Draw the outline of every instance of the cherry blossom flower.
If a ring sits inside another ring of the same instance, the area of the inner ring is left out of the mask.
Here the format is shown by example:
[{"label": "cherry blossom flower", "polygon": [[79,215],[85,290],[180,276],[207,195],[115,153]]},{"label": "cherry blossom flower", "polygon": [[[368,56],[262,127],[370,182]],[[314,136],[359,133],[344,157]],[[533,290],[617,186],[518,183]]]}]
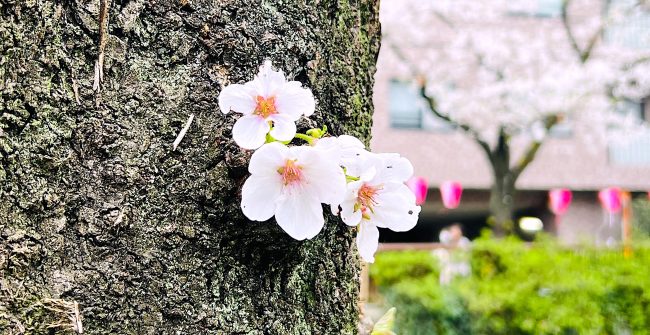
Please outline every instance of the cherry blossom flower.
[{"label": "cherry blossom flower", "polygon": [[326,137],[316,140],[315,148],[329,152],[332,155],[337,158],[339,165],[345,168],[348,175],[357,176],[359,175],[358,166],[359,162],[362,161],[361,157],[366,154],[365,145],[356,137],[348,135],[343,135],[336,137]]},{"label": "cherry blossom flower", "polygon": [[288,147],[278,142],[272,142],[262,146],[252,155],[249,167],[250,176],[243,185],[241,206],[245,216],[252,220],[265,221],[274,216],[280,227],[293,238],[297,240],[311,239],[321,231],[324,222],[321,203],[332,204],[342,202],[346,189],[346,179],[342,169],[338,165],[335,158],[328,153],[309,146],[300,146]]},{"label": "cherry blossom flower", "polygon": [[252,81],[242,84],[232,84],[224,87],[219,96],[219,108],[225,115],[231,111],[244,114],[234,125],[232,131],[235,142],[244,149],[256,149],[264,144],[268,133],[274,138],[280,141],[289,141],[296,135],[296,127],[295,123],[302,115],[309,116],[313,114],[315,109],[314,97],[308,88],[303,88],[299,81],[287,81],[283,73],[272,69],[271,62],[267,60],[260,68],[259,72]]},{"label": "cherry blossom flower", "polygon": [[[344,170],[347,176],[360,176],[360,169],[359,164],[364,161],[364,159],[369,152],[365,150],[365,146],[358,138],[348,135],[343,135],[336,137],[325,137],[317,140],[314,146],[316,149],[325,151],[333,157]],[[339,215],[339,205],[338,203],[331,206],[331,212],[335,215]]]},{"label": "cherry blossom flower", "polygon": [[413,168],[410,162],[397,154],[367,154],[359,165],[360,173],[359,179],[348,184],[345,198],[340,205],[342,219],[347,225],[358,226],[357,247],[362,258],[367,262],[374,262],[374,254],[378,247],[379,227],[388,228],[394,231],[408,231],[416,225],[421,207],[416,205],[415,195],[404,183],[413,175]]},{"label": "cherry blossom flower", "polygon": [[[312,129],[305,134],[297,134],[295,123],[302,115],[309,116],[314,113],[315,103],[310,90],[302,87],[299,82],[286,80],[282,72],[273,70],[270,61],[266,61],[252,82],[225,86],[219,97],[219,107],[224,114],[233,111],[243,114],[233,127],[233,137],[236,143],[246,149],[257,149],[252,155],[249,165],[250,176],[243,185],[241,205],[244,215],[251,220],[266,221],[274,217],[280,227],[293,238],[298,240],[311,239],[321,231],[324,224],[322,204],[329,204],[337,214],[340,205],[342,209],[341,216],[346,224],[358,227],[357,246],[362,257],[372,263],[378,244],[379,231],[376,227],[383,227],[398,231],[410,230],[416,223],[421,208],[415,204],[415,197],[404,183],[414,172],[410,162],[396,154],[373,154],[365,150],[365,145],[354,136],[322,137],[326,132],[326,127]],[[280,142],[289,141],[295,137],[306,140],[310,145],[288,147]],[[265,143],[269,134],[278,142]]]}]

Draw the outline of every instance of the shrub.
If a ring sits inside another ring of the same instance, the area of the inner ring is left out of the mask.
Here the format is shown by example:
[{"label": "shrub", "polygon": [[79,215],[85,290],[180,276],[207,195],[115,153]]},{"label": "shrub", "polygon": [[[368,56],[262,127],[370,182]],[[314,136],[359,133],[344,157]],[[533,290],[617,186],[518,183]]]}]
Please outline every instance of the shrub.
[{"label": "shrub", "polygon": [[471,255],[472,275],[467,278],[458,278],[447,286],[439,286],[436,259],[428,252],[388,252],[380,253],[370,271],[371,276],[390,305],[397,307],[396,326],[397,334],[634,334],[648,334],[650,327],[650,248],[646,245],[638,245],[631,257],[625,258],[620,250],[581,247],[576,249],[563,248],[552,241],[544,241],[531,245],[520,241],[483,239],[475,242]]}]

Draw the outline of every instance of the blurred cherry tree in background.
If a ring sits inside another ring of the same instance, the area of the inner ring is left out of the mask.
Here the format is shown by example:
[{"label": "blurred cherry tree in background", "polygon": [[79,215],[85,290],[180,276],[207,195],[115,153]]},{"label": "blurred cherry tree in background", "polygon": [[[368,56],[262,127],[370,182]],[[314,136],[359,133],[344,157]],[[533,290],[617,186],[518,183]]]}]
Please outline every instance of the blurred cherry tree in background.
[{"label": "blurred cherry tree in background", "polygon": [[[650,14],[650,3],[646,1],[595,0],[483,1],[453,0],[427,1],[407,0],[382,2],[383,51],[389,62],[402,68],[403,78],[417,84],[425,103],[434,115],[467,134],[482,148],[492,167],[494,180],[490,198],[491,221],[497,234],[505,234],[513,229],[513,202],[517,179],[532,161],[549,133],[569,122],[587,144],[596,141],[625,140],[645,131],[646,127],[639,118],[620,112],[628,101],[642,102],[650,93],[650,47],[650,36],[641,28],[636,34],[634,23],[648,21]],[[532,26],[524,19],[531,16],[548,16],[549,19]],[[513,153],[512,149],[514,142],[524,149]]]}]

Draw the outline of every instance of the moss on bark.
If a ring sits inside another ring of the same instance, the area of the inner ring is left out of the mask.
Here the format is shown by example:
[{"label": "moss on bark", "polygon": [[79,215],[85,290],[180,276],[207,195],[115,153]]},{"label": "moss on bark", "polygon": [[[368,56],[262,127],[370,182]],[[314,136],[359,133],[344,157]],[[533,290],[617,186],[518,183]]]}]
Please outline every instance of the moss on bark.
[{"label": "moss on bark", "polygon": [[[219,113],[216,96],[224,85],[249,80],[265,58],[313,90],[318,103],[316,116],[299,124],[303,130],[317,124],[326,124],[333,134],[348,133],[369,140],[372,113],[371,92],[379,34],[377,4],[370,0],[348,1],[255,0],[227,1],[188,0],[169,1],[111,0],[102,89],[98,94],[92,88],[99,36],[99,1],[0,0],[0,273],[0,328],[5,333],[48,333],[47,327],[60,318],[44,301],[78,302],[87,334],[351,334],[357,331],[358,260],[353,245],[354,232],[330,216],[323,232],[311,241],[293,241],[272,222],[248,222],[239,210],[240,188],[246,177],[249,153],[236,147],[229,134],[236,117]],[[171,144],[191,112],[197,117],[177,151],[171,151]]]}]

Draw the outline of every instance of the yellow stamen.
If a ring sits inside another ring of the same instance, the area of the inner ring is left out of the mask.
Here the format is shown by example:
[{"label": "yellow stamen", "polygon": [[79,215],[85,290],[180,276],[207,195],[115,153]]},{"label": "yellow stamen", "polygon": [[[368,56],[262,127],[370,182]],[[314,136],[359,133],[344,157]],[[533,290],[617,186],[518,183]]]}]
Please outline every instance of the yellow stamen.
[{"label": "yellow stamen", "polygon": [[287,185],[292,184],[298,182],[302,179],[302,167],[297,164],[295,160],[287,160],[284,166],[279,168],[277,171],[282,177],[284,184]]},{"label": "yellow stamen", "polygon": [[254,114],[259,115],[265,118],[269,116],[277,113],[275,102],[275,97],[273,96],[266,98],[257,95],[256,100],[257,104],[255,109]]},{"label": "yellow stamen", "polygon": [[377,203],[375,198],[377,194],[382,188],[381,186],[372,186],[368,184],[363,184],[358,192],[357,198],[357,202],[354,207],[355,211],[357,210],[361,210],[362,218],[368,220],[370,219],[370,213],[375,213],[373,208]]}]

